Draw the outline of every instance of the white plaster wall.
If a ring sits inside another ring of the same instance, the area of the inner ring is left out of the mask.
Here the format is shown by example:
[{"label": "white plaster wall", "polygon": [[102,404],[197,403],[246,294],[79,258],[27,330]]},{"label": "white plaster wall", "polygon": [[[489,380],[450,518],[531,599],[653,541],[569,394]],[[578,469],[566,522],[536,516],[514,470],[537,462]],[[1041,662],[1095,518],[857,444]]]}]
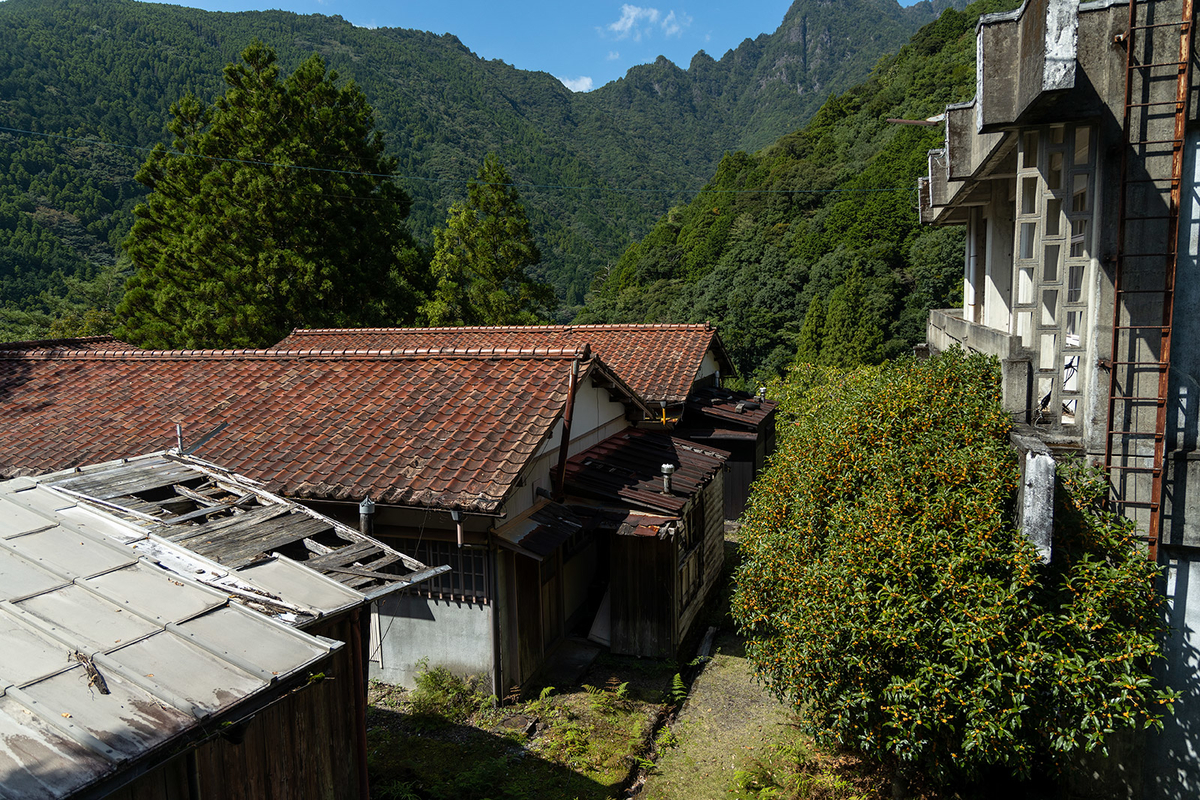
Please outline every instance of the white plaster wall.
[{"label": "white plaster wall", "polygon": [[482,676],[484,689],[490,692],[493,649],[491,616],[492,606],[424,598],[406,595],[395,595],[375,603],[375,611],[381,641],[377,659],[370,662],[370,678],[409,688],[414,687],[420,660],[425,658],[429,667],[445,666],[456,674]]},{"label": "white plaster wall", "polygon": [[[572,423],[572,436],[567,455],[572,456],[591,447],[628,426],[624,404],[611,400],[607,390],[590,386],[590,380],[586,380],[578,387]],[[539,487],[551,490],[550,471],[557,464],[562,435],[562,421],[556,424],[551,437],[544,443],[523,473],[524,484],[513,493],[505,507],[505,517],[498,524],[519,514],[530,507],[537,499],[536,492]]]},{"label": "white plaster wall", "polygon": [[719,365],[711,350],[705,352],[705,354],[694,380],[698,380],[714,374],[719,370]]}]

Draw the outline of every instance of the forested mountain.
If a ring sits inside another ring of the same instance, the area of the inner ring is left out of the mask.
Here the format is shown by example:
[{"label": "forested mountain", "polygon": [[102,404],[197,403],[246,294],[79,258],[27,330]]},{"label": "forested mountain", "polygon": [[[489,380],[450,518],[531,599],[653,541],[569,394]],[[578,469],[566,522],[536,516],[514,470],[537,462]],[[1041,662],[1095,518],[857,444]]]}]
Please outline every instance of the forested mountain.
[{"label": "forested mountain", "polygon": [[[414,202],[409,224],[426,244],[488,152],[495,152],[519,184],[543,257],[539,275],[551,282],[567,306],[579,304],[593,276],[652,226],[654,218],[707,181],[725,151],[763,146],[803,123],[827,96],[862,80],[882,54],[895,48],[938,11],[928,0],[902,10],[895,0],[796,0],[777,32],[746,41],[717,60],[699,53],[686,71],[662,59],[588,94],[573,94],[551,76],[479,58],[454,37],[407,30],[357,28],[339,17],[271,12],[217,13],[123,0],[10,0],[0,3],[0,305],[9,308],[7,336],[44,330],[45,315],[80,314],[95,303],[108,303],[122,284],[118,248],[131,223],[131,209],[145,194],[132,177],[151,145],[165,141],[169,105],[190,90],[206,102],[222,90],[221,71],[255,37],[276,49],[285,72],[316,51],[345,79],[357,81],[377,111],[378,121]],[[36,311],[24,320],[11,309]]]},{"label": "forested mountain", "polygon": [[962,229],[920,227],[916,212],[916,179],[927,170],[927,152],[941,144],[943,127],[887,123],[888,118],[919,120],[941,113],[946,104],[970,98],[975,91],[975,24],[980,14],[1015,7],[1017,0],[981,0],[962,11],[950,10],[918,32],[899,53],[878,63],[867,81],[826,102],[808,125],[752,155],[742,152],[726,154],[705,190],[689,203],[672,208],[645,238],[629,247],[614,267],[599,277],[578,322],[715,321],[742,374],[768,378],[799,353],[802,359],[844,366],[898,356],[922,339],[928,309],[960,302],[963,237]]}]

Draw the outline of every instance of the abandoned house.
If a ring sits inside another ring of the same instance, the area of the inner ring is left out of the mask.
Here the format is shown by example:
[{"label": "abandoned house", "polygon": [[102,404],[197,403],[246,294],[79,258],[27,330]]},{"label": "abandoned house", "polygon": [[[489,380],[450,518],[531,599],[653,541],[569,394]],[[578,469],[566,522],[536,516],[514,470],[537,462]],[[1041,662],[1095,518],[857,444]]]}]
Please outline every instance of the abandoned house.
[{"label": "abandoned house", "polygon": [[296,329],[275,348],[332,349],[401,348],[590,347],[655,413],[662,427],[675,430],[677,436],[728,451],[724,509],[725,518],[735,519],[742,514],[754,476],[762,469],[775,444],[774,404],[762,397],[728,389],[725,384],[737,374],[714,326],[707,324],[617,324],[557,326],[506,326],[443,328]]},{"label": "abandoned house", "polygon": [[[1027,450],[1026,467],[1051,471],[1057,453],[1080,453],[1109,473],[1114,508],[1135,520],[1146,536],[1149,557],[1163,565],[1170,620],[1162,678],[1184,694],[1162,733],[1150,735],[1141,779],[1126,771],[1135,796],[1180,798],[1200,795],[1200,739],[1195,731],[1200,715],[1200,634],[1200,516],[1195,512],[1200,476],[1197,447],[1200,353],[1185,344],[1200,333],[1194,311],[1200,304],[1200,128],[1196,126],[1192,2],[1080,2],[1030,0],[1015,12],[983,16],[978,25],[977,93],[973,100],[945,109],[945,146],[929,154],[929,175],[919,183],[921,217],[926,223],[966,225],[963,307],[930,313],[927,338],[933,351],[956,345],[1000,359],[1005,402],[1019,425],[1015,441]],[[1025,528],[1046,528],[1052,496],[1039,503],[1025,497]],[[1047,558],[1052,556],[1052,541],[1041,542]]]},{"label": "abandoned house", "polygon": [[0,483],[0,712],[0,785],[6,798],[112,797],[117,798],[367,798],[365,734],[365,610],[373,599],[407,588],[431,573],[412,559],[299,505],[274,496],[241,477],[192,457],[161,453]]},{"label": "abandoned house", "polygon": [[[262,483],[265,490],[297,500],[338,520],[358,521],[361,502],[372,499],[371,528],[378,539],[428,565],[453,569],[376,603],[369,634],[372,676],[410,686],[421,661],[489,678],[498,693],[513,685],[501,671],[505,644],[516,640],[506,627],[520,598],[505,593],[511,582],[493,530],[556,491],[550,474],[562,461],[655,414],[588,349],[305,350],[169,352],[30,346],[0,349],[0,421],[8,434],[0,442],[0,475],[35,474],[169,446],[180,447]],[[585,559],[587,570],[570,574],[596,602],[595,568]],[[548,624],[541,651],[544,656],[565,636],[561,626]],[[533,666],[527,658],[519,671],[527,678]],[[551,615],[560,608],[549,604],[537,613]]]}]

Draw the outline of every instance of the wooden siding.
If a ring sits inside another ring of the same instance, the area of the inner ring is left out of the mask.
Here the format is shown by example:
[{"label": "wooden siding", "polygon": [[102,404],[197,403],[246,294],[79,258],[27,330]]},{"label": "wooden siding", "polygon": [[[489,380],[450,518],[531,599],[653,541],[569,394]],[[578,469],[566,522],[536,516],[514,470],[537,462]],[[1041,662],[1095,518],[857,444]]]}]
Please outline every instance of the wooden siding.
[{"label": "wooden siding", "polygon": [[248,726],[242,744],[233,744],[218,736],[196,752],[203,800],[355,800],[358,796],[358,761],[355,714],[354,664],[350,615],[343,615],[338,619],[312,626],[306,632],[348,643],[330,661],[324,674],[329,678],[300,690],[257,714]]},{"label": "wooden siding", "polygon": [[702,491],[698,500],[704,503],[705,534],[703,544],[703,576],[701,589],[688,605],[680,611],[677,640],[674,644],[676,650],[687,636],[696,617],[720,579],[724,553],[724,474],[719,470],[714,478]]},{"label": "wooden siding", "polygon": [[180,756],[125,786],[106,796],[106,800],[190,800],[186,767],[186,756]]},{"label": "wooden siding", "polygon": [[675,538],[662,539],[646,537],[616,535],[611,539],[611,651],[615,654],[662,658],[674,657],[677,643],[675,632],[674,596],[677,577]]}]

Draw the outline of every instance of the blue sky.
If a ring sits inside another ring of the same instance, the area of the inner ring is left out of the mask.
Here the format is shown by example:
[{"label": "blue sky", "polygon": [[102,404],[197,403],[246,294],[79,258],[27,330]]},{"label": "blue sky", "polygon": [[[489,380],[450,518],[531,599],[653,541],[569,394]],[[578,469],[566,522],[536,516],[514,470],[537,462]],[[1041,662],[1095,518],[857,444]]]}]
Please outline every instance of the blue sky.
[{"label": "blue sky", "polygon": [[640,3],[602,2],[580,3],[539,0],[508,1],[450,0],[443,2],[396,0],[174,0],[178,4],[211,10],[230,11],[280,8],[302,14],[339,15],[357,26],[407,28],[454,34],[475,53],[484,58],[502,60],[521,69],[548,72],[576,91],[587,91],[623,76],[631,66],[653,61],[660,54],[686,69],[693,55],[702,48],[716,59],[745,39],[776,30],[792,0],[752,0],[740,3],[729,0],[690,0],[686,2]]}]

